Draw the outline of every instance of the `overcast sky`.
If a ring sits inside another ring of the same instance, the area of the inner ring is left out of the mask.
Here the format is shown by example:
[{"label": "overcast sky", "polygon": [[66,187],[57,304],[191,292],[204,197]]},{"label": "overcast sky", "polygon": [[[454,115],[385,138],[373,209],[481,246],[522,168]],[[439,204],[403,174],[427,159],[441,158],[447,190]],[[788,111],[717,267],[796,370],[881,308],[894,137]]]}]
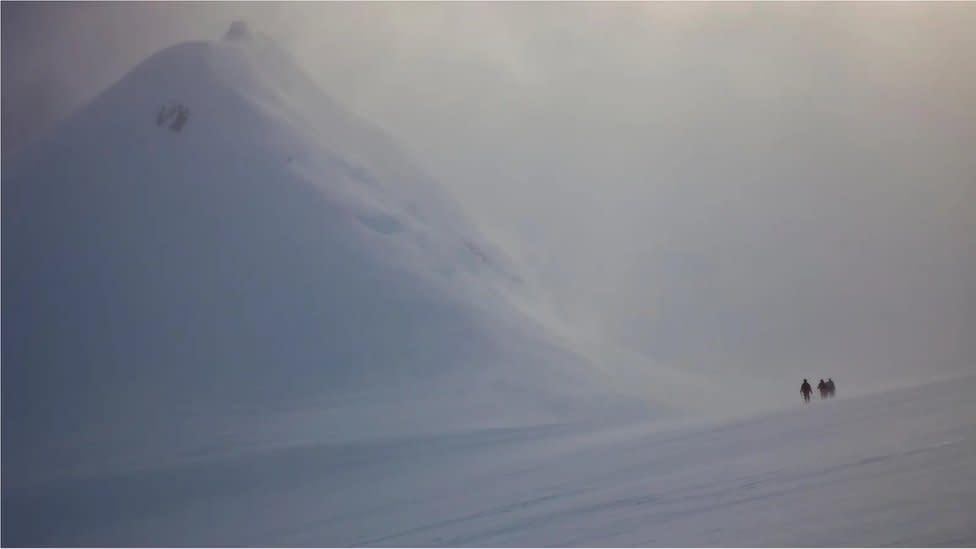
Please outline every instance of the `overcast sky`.
[{"label": "overcast sky", "polygon": [[507,249],[535,282],[556,317],[582,340],[618,343],[646,358],[722,378],[773,378],[793,387],[801,377],[829,377],[864,387],[976,371],[976,27],[976,3],[406,4],[2,3],[3,152],[7,155],[104,89],[154,51],[183,40],[219,38],[235,18],[281,41],[334,97],[388,131],[457,197],[490,237]]}]

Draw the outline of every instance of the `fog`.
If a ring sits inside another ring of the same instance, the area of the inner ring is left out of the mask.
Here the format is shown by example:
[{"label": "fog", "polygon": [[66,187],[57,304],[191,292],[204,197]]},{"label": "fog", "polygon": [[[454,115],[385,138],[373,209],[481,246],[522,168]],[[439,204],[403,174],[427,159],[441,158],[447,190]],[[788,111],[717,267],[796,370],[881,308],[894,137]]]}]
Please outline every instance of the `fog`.
[{"label": "fog", "polygon": [[182,40],[219,38],[232,20],[241,19],[287,46],[331,95],[395,136],[462,204],[491,238],[510,252],[542,299],[540,314],[612,368],[615,358],[599,350],[619,346],[652,373],[658,364],[740,387],[741,381],[797,390],[801,378],[833,377],[845,389],[858,392],[973,371],[976,348],[976,42],[976,6],[969,4],[326,4],[2,3],[3,149],[5,157],[41,134],[153,52]]}]

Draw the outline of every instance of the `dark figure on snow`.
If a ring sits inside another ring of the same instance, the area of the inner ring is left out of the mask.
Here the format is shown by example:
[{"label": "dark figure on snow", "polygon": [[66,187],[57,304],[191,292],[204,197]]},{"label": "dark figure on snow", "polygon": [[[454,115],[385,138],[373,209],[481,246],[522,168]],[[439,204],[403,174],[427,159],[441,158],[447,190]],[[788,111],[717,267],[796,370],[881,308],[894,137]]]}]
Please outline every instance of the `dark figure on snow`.
[{"label": "dark figure on snow", "polygon": [[833,397],[835,393],[835,385],[831,378],[828,378],[828,379],[825,385],[828,397]]},{"label": "dark figure on snow", "polygon": [[827,386],[823,379],[820,379],[817,388],[819,392],[822,399],[827,397],[828,393],[827,388]]},{"label": "dark figure on snow", "polygon": [[801,392],[804,402],[809,402],[812,391],[811,385],[809,383],[806,378],[804,379],[801,387]]}]

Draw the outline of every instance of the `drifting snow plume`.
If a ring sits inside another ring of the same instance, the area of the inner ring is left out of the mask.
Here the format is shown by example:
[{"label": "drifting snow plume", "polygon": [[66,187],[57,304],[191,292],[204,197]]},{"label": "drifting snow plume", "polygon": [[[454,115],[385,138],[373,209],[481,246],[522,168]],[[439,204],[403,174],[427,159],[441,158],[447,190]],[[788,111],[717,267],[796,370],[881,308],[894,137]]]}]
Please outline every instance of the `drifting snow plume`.
[{"label": "drifting snow plume", "polygon": [[517,277],[503,255],[480,236],[449,196],[410,161],[386,135],[340,107],[322,91],[276,45],[260,35],[242,41],[247,26],[234,23],[226,41],[183,43],[151,57],[42,141],[3,165],[3,428],[5,449],[51,448],[70,435],[82,438],[63,444],[75,454],[79,439],[95,450],[114,440],[136,447],[151,441],[186,442],[195,428],[210,438],[209,421],[247,412],[281,432],[266,412],[290,407],[288,426],[326,437],[554,420],[577,409],[601,382],[587,363],[517,312],[507,297],[518,290]]}]

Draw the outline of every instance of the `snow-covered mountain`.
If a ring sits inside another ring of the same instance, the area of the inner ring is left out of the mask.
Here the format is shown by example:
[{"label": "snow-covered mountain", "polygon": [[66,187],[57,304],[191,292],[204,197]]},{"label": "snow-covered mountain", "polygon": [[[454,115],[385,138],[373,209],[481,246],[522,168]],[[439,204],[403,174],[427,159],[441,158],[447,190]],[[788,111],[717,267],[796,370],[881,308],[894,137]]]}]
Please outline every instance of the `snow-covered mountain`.
[{"label": "snow-covered mountain", "polygon": [[290,57],[268,39],[236,24],[222,41],[178,44],[154,55],[40,141],[3,162],[3,398],[4,475],[25,463],[97,461],[119,449],[177,445],[220,435],[250,440],[261,433],[326,438],[554,421],[608,402],[602,376],[584,359],[523,314],[513,301],[526,292],[503,253],[484,240],[450,196],[418,167],[384,133],[342,108],[305,75]]}]

